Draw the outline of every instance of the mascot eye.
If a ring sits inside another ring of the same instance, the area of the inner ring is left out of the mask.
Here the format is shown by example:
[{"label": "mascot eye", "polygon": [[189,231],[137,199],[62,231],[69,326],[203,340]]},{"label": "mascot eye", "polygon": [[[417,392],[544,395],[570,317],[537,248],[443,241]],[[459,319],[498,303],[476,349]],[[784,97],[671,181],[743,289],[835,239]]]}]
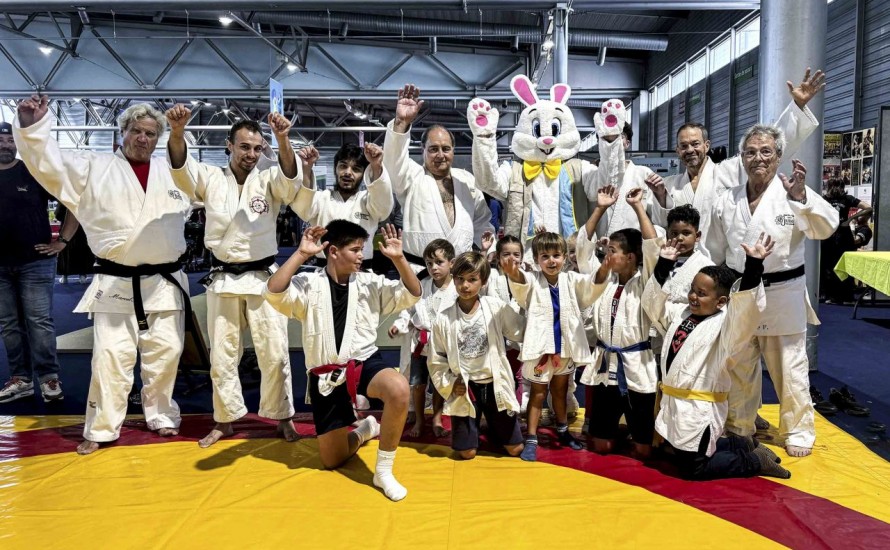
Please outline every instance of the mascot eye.
[{"label": "mascot eye", "polygon": [[532,129],[532,133],[535,138],[539,138],[541,135],[540,121],[536,118],[533,122]]},{"label": "mascot eye", "polygon": [[560,120],[558,119],[553,119],[551,122],[552,136],[556,137],[560,134],[561,126]]}]

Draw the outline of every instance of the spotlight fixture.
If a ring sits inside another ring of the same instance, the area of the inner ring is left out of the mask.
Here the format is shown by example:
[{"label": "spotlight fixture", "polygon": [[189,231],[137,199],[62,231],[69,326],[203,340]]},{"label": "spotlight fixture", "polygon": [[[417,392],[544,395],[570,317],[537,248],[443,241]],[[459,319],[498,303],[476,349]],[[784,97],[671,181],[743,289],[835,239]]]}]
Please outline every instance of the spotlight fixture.
[{"label": "spotlight fixture", "polygon": [[50,55],[53,51],[55,49],[47,46],[40,46],[39,49],[44,55]]},{"label": "spotlight fixture", "polygon": [[291,72],[295,72],[298,68],[298,66],[296,64],[292,63],[288,63],[286,66],[287,69]]},{"label": "spotlight fixture", "polygon": [[219,21],[222,25],[226,26],[230,25],[233,21],[234,20],[230,17],[224,15],[219,17]]}]

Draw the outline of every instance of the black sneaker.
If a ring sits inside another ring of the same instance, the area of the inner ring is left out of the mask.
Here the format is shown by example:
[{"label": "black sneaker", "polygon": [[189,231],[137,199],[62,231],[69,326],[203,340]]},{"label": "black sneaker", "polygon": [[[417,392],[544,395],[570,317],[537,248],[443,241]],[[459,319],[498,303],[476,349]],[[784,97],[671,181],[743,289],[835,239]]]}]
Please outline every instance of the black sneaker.
[{"label": "black sneaker", "polygon": [[583,445],[567,430],[566,431],[557,433],[560,444],[564,447],[568,447],[575,451],[579,451],[583,449]]},{"label": "black sneaker", "polygon": [[870,415],[870,409],[859,404],[846,386],[839,390],[831,388],[829,398],[830,402],[837,406],[838,409],[843,411],[850,415],[860,417],[865,417]]},{"label": "black sneaker", "polygon": [[838,407],[830,401],[824,399],[824,397],[821,391],[813,386],[810,386],[810,393],[814,409],[824,416],[834,416],[838,411]]}]

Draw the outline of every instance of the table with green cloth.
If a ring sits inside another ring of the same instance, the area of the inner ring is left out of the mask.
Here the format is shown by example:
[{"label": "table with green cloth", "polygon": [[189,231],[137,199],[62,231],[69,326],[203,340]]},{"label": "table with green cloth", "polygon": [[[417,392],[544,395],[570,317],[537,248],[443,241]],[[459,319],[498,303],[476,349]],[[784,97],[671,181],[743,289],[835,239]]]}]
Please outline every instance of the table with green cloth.
[{"label": "table with green cloth", "polygon": [[[844,253],[836,265],[834,270],[840,280],[844,280],[849,276],[862,282],[872,288],[886,295],[890,295],[890,251],[850,251]],[[857,309],[861,301],[862,297],[857,300],[853,313],[855,319]]]}]

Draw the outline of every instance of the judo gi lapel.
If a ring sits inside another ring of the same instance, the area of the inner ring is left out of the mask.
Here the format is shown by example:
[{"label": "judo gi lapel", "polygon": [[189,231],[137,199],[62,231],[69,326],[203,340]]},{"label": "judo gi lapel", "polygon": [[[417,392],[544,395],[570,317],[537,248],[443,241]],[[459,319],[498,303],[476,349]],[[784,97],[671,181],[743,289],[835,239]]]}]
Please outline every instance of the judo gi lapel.
[{"label": "judo gi lapel", "polygon": [[[694,192],[690,183],[687,189],[691,195],[689,202],[704,216],[709,212],[708,206],[713,202],[713,196],[715,192],[714,172],[715,164],[708,158],[705,165],[700,172],[697,188]],[[688,172],[685,176],[688,182]]]},{"label": "judo gi lapel", "polygon": [[[130,183],[127,193],[134,196],[140,206],[138,213],[133,210],[133,223],[132,230],[127,240],[120,250],[116,258],[108,258],[118,262],[127,263],[126,258],[145,226],[168,212],[162,207],[169,198],[167,194],[169,190],[161,176],[162,172],[168,170],[165,161],[158,161],[152,159],[146,188],[144,192],[132,169],[128,165],[125,172]],[[123,162],[128,163],[120,150],[115,154],[122,158]]]}]

